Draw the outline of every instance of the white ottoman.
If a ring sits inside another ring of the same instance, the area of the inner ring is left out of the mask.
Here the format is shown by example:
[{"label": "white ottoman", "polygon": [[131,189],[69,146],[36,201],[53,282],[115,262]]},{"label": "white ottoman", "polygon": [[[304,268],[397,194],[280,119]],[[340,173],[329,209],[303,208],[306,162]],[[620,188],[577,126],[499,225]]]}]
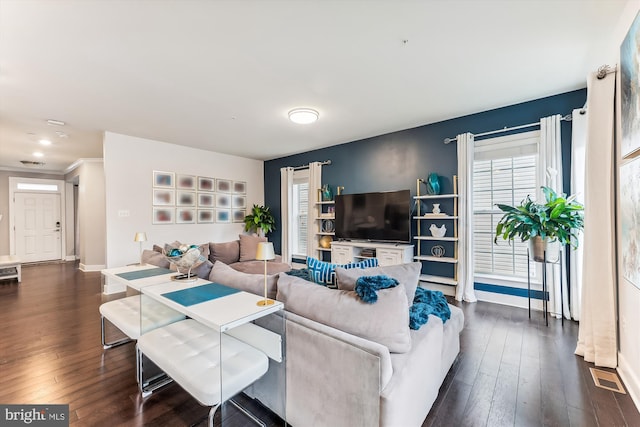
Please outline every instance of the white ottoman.
[{"label": "white ottoman", "polygon": [[[241,341],[228,335],[219,333],[191,319],[187,319],[148,332],[139,337],[137,345],[138,352],[147,357],[203,405],[212,406],[209,416],[209,425],[213,424],[213,416],[218,406],[243,390],[264,375],[268,369],[268,358],[264,353]],[[224,380],[221,388],[220,373],[220,360],[222,360],[222,376]],[[143,375],[144,369],[139,366],[139,370]],[[222,348],[220,348],[220,339],[222,339]],[[144,384],[143,379],[139,385]],[[143,360],[139,355],[138,360]]]}]

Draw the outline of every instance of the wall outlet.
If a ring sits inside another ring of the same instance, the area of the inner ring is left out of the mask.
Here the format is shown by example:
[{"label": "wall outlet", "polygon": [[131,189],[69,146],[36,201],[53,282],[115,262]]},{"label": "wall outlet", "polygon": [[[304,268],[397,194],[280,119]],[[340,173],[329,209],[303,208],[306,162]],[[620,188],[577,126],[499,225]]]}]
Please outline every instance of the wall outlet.
[{"label": "wall outlet", "polygon": [[118,213],[118,217],[129,217],[130,215],[130,211],[128,210],[119,210]]}]

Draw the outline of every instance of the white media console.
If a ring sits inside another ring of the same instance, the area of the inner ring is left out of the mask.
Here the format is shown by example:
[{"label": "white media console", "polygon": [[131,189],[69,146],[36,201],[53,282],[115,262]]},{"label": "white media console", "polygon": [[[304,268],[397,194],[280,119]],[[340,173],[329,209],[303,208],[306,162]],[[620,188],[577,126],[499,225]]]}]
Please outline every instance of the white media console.
[{"label": "white media console", "polygon": [[344,264],[354,262],[373,257],[377,258],[380,266],[394,265],[413,262],[414,253],[414,245],[406,244],[383,243],[367,242],[343,241],[333,241],[331,244],[331,262],[337,264]]}]

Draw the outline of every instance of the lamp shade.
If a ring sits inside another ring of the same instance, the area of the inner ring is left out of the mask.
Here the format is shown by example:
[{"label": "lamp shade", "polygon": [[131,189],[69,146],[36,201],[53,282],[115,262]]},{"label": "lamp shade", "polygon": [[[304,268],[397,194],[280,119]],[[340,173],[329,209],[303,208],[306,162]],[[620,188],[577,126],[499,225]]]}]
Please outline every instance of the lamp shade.
[{"label": "lamp shade", "polygon": [[274,247],[272,242],[259,242],[257,247],[256,260],[270,260],[275,259]]},{"label": "lamp shade", "polygon": [[142,242],[147,241],[147,237],[145,232],[138,232],[135,234],[134,241],[137,242]]}]

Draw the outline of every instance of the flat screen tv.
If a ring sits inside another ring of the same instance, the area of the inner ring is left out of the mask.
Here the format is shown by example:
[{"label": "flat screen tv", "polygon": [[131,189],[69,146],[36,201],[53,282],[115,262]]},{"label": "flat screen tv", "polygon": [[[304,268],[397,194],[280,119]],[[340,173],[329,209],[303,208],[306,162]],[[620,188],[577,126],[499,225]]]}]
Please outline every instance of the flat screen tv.
[{"label": "flat screen tv", "polygon": [[387,242],[410,242],[410,190],[404,190],[396,191],[338,195],[335,199],[335,238],[341,240],[361,240]]}]

